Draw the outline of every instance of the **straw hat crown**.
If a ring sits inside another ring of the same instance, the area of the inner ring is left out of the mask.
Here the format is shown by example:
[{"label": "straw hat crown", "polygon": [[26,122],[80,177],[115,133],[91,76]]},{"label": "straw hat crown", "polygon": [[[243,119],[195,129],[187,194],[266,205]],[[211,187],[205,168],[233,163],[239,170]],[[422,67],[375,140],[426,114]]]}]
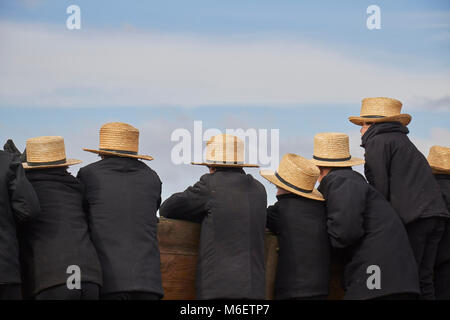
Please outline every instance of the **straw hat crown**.
[{"label": "straw hat crown", "polygon": [[128,124],[119,122],[111,122],[113,123],[108,123],[102,126],[100,130],[100,141],[99,146],[100,150],[104,150],[108,151],[112,150],[117,151],[127,151],[132,152],[137,154],[139,145],[139,130],[132,126]]},{"label": "straw hat crown", "polygon": [[246,164],[244,162],[245,158],[245,154],[244,143],[241,139],[236,136],[228,134],[221,134],[211,137],[210,139],[206,144],[206,162],[202,163],[197,163],[193,162],[192,164],[213,166],[221,166],[244,167],[258,167],[258,165]]},{"label": "straw hat crown", "polygon": [[314,188],[315,185],[320,174],[320,170],[308,160],[296,154],[289,153],[289,154],[284,155],[276,172],[269,170],[261,170],[260,172],[261,176],[278,186],[284,189],[301,196],[316,200],[324,200],[320,192]]},{"label": "straw hat crown", "polygon": [[128,124],[120,122],[112,122],[103,125],[100,130],[99,139],[99,150],[89,149],[83,149],[87,151],[103,155],[112,155],[124,157],[128,157],[149,160],[153,160],[152,156],[138,155],[139,145],[139,130]]},{"label": "straw hat crown", "polygon": [[77,164],[82,162],[79,160],[66,158],[64,139],[59,136],[44,136],[27,139],[26,148],[27,162],[22,165],[27,169],[38,168],[61,167]]},{"label": "straw hat crown", "polygon": [[435,145],[430,148],[429,154],[427,159],[435,174],[436,173],[450,173],[450,148],[446,147],[440,146]]},{"label": "straw hat crown", "polygon": [[350,156],[349,139],[348,134],[341,133],[327,132],[325,133],[319,133],[314,136],[314,144],[313,159],[311,160],[316,166],[335,167],[344,167],[356,165],[364,163],[364,160]]},{"label": "straw hat crown", "polygon": [[364,122],[388,122],[393,121],[400,122],[404,125],[408,125],[411,120],[411,116],[408,114],[401,114],[402,104],[399,100],[391,98],[383,97],[376,97],[374,98],[366,98],[362,100],[362,104],[360,114],[360,116],[349,117],[349,120],[353,123],[360,125]]}]

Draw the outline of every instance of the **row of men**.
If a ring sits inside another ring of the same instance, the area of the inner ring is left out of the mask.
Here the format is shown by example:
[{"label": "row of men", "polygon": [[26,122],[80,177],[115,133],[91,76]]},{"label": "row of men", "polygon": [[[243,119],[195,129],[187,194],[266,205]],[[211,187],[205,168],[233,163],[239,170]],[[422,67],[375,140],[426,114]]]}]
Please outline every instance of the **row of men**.
[{"label": "row of men", "polygon": [[[0,299],[143,299],[154,300],[163,298],[157,232],[157,210],[165,217],[202,223],[196,284],[198,299],[265,299],[264,235],[266,227],[279,237],[279,254],[274,296],[278,299],[320,299],[328,297],[331,256],[341,261],[345,268],[342,281],[346,299],[450,299],[450,148],[433,146],[427,161],[407,137],[410,115],[401,113],[402,102],[388,98],[365,98],[359,116],[348,119],[361,127],[362,145],[365,149],[365,160],[350,156],[348,135],[341,133],[319,133],[314,138],[314,156],[309,160],[291,153],[283,156],[277,171],[261,170],[259,174],[277,187],[277,203],[268,207],[265,187],[242,168],[258,166],[244,163],[244,142],[233,135],[214,135],[207,144],[206,162],[193,164],[208,166],[209,170],[196,184],[170,197],[161,205],[161,182],[157,174],[141,160],[153,160],[152,156],[138,155],[139,131],[130,125],[116,122],[103,125],[100,131],[99,149],[83,149],[101,156],[101,160],[80,169],[75,179],[66,168],[81,161],[67,158],[62,137],[41,137],[28,139],[24,155],[9,140],[0,156]],[[81,272],[81,286],[68,287],[68,267],[75,265]],[[365,163],[365,178],[351,168]],[[378,279],[371,285],[371,270],[378,271]]]}]

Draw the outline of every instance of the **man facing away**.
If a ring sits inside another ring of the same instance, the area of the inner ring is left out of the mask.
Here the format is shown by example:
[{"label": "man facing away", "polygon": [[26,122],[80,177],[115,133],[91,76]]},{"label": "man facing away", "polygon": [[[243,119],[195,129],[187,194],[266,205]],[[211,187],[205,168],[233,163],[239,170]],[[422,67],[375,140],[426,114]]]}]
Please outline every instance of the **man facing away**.
[{"label": "man facing away", "polygon": [[377,190],[368,184],[362,175],[352,170],[352,166],[363,164],[364,160],[352,157],[349,150],[349,139],[347,135],[342,133],[319,133],[314,138],[314,155],[311,161],[319,167],[320,171],[319,181],[320,185],[318,189],[323,195],[326,200],[327,222],[327,228],[332,247],[338,252],[337,256],[343,257],[345,266],[344,279],[345,299],[414,299],[419,294],[419,282],[415,260],[405,231],[400,219],[390,205]]},{"label": "man facing away", "polygon": [[62,137],[54,136],[45,136],[28,139],[26,150],[27,159],[23,164],[28,179],[31,183],[39,199],[42,211],[36,218],[21,224],[19,235],[21,247],[21,259],[23,263],[25,291],[27,296],[38,300],[97,300],[99,296],[99,290],[102,283],[101,269],[97,253],[92,243],[89,232],[86,213],[84,209],[84,194],[83,185],[66,170],[70,166],[80,163],[80,160],[66,158],[65,145]]},{"label": "man facing away", "polygon": [[277,171],[261,170],[260,175],[277,186],[277,201],[273,206],[269,206],[267,210],[267,228],[278,236],[279,250],[278,261],[275,285],[275,299],[312,300],[324,299],[328,296],[330,275],[330,242],[328,238],[324,198],[318,190],[314,188],[320,172],[316,166],[303,157],[293,154],[285,154],[282,159]]},{"label": "man facing away", "polygon": [[153,160],[152,156],[138,155],[139,131],[131,125],[118,122],[104,124],[100,130],[100,146],[98,150],[92,149],[83,149],[103,156],[101,160],[80,169],[78,177],[85,185],[87,206],[89,214],[89,224],[93,242],[98,252],[103,273],[103,283],[100,298],[111,300],[156,300],[162,298],[163,294],[160,266],[160,256],[157,238],[157,218],[156,214],[161,202],[161,182],[156,172],[138,159]]},{"label": "man facing away", "polygon": [[244,172],[243,167],[258,167],[244,163],[244,142],[233,135],[218,135],[211,138],[207,143],[206,162],[193,164],[206,165],[211,173],[203,175],[197,183],[183,192],[174,194],[163,203],[160,209],[161,216],[168,218],[192,221],[201,223],[201,233],[196,282],[197,298],[202,299],[265,299],[265,289],[264,240],[265,232],[267,199],[264,186],[250,175]]},{"label": "man facing away", "polygon": [[381,97],[379,98],[363,98],[360,116],[348,117],[351,122],[361,126],[362,142],[361,146],[365,148],[365,175],[369,183],[377,189],[391,204],[405,225],[412,248],[418,265],[422,299],[435,299],[433,273],[438,246],[445,229],[445,222],[450,216],[440,193],[439,187],[424,156],[407,137],[409,131],[406,126],[411,122],[411,115],[401,113],[402,103],[396,99]]},{"label": "man facing away", "polygon": [[[19,247],[16,230],[16,222],[21,221],[25,221],[39,215],[40,211],[40,205],[36,194],[32,186],[27,179],[19,157],[13,153],[0,151],[0,300],[18,300],[22,299],[21,286],[21,272],[19,256]],[[9,140],[4,150],[6,149],[13,143]]]},{"label": "man facing away", "polygon": [[[448,220],[446,224],[444,234],[438,248],[435,269],[435,289],[436,299],[441,300],[450,300],[450,220]],[[428,161],[432,169],[434,176],[438,183],[443,197],[449,211],[450,209],[450,148],[441,146],[432,146],[429,152]]]}]

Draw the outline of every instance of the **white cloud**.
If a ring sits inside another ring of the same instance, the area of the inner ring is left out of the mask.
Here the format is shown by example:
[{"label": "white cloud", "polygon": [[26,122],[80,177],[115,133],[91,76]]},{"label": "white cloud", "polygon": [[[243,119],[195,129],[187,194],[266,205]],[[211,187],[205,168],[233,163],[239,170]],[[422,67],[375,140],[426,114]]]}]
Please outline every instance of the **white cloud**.
[{"label": "white cloud", "polygon": [[[112,31],[91,30],[86,27],[79,31],[67,31],[63,25],[45,25],[12,23],[3,21],[0,25],[0,38],[2,42],[0,53],[0,106],[64,107],[157,106],[179,105],[183,106],[216,105],[286,105],[308,103],[358,103],[364,96],[390,96],[398,98],[410,107],[423,107],[423,101],[444,101],[450,94],[450,76],[446,70],[436,73],[418,73],[413,69],[404,70],[385,67],[373,61],[358,60],[335,52],[330,48],[319,47],[296,41],[262,38],[207,38],[189,35],[169,35],[152,32]],[[450,110],[450,104],[439,104],[439,109]]]},{"label": "white cloud", "polygon": [[421,152],[427,157],[430,149],[433,145],[438,145],[443,146],[450,147],[450,133],[449,129],[445,128],[436,127],[431,129],[428,137],[418,137],[414,136],[410,137],[412,141]]}]

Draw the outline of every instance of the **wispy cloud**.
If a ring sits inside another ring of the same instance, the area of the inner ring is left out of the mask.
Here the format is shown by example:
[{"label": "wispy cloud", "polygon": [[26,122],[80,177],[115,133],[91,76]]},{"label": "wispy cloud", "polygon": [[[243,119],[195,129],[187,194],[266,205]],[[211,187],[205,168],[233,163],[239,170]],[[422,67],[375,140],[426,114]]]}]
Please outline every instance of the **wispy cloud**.
[{"label": "wispy cloud", "polygon": [[[65,107],[128,106],[155,106],[178,105],[184,106],[245,105],[292,105],[314,103],[357,103],[365,96],[390,96],[398,98],[412,107],[423,107],[417,101],[418,97],[423,100],[438,100],[450,95],[450,76],[448,72],[420,73],[410,69],[395,69],[378,64],[374,61],[354,58],[338,53],[331,48],[318,47],[307,43],[282,39],[210,38],[149,32],[103,31],[84,29],[80,31],[68,31],[62,26],[0,22],[0,37],[2,41],[0,52],[0,106]],[[445,110],[450,110],[449,106],[439,105]]]}]

